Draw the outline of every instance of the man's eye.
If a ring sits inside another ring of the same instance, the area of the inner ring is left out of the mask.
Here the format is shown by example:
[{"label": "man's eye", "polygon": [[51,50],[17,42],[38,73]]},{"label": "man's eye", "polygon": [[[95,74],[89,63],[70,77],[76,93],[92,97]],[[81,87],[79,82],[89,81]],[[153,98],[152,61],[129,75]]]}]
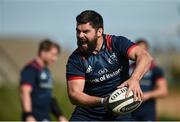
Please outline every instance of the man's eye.
[{"label": "man's eye", "polygon": [[78,33],[80,33],[80,31],[78,30],[75,31]]},{"label": "man's eye", "polygon": [[80,30],[76,28],[76,32],[79,33],[80,33]]},{"label": "man's eye", "polygon": [[87,34],[89,31],[84,31],[83,33]]}]

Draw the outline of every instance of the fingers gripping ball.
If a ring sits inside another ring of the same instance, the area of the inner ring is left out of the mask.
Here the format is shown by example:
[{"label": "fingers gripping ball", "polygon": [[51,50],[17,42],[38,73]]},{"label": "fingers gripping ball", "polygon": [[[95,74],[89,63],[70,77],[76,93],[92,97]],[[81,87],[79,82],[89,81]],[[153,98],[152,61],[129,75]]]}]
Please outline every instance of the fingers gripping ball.
[{"label": "fingers gripping ball", "polygon": [[129,94],[126,98],[125,96],[128,90],[128,88],[127,87],[123,87],[123,88],[118,89],[113,92],[109,97],[107,101],[107,105],[109,110],[111,111],[115,114],[126,114],[131,112],[135,110],[141,105],[142,101],[135,101],[134,99],[134,95],[132,91],[131,90]]}]

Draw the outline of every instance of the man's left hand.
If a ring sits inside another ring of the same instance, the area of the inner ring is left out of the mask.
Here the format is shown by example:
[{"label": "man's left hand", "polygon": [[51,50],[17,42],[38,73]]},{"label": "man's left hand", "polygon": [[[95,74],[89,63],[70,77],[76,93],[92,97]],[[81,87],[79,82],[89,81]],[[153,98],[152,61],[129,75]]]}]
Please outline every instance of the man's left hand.
[{"label": "man's left hand", "polygon": [[142,101],[143,99],[143,93],[140,87],[139,81],[135,80],[131,77],[131,78],[124,82],[116,88],[128,87],[128,92],[126,94],[126,98],[129,94],[131,90],[134,94],[134,100]]}]

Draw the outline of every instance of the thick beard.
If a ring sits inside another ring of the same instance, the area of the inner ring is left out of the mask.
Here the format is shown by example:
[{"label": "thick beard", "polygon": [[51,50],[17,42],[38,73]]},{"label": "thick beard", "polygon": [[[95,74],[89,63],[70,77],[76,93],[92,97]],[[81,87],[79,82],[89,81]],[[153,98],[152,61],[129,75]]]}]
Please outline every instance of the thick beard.
[{"label": "thick beard", "polygon": [[[81,49],[82,53],[86,54],[87,55],[91,55],[96,48],[97,47],[97,43],[98,39],[96,35],[95,35],[93,40],[88,41],[90,40],[83,41],[85,40],[82,41],[81,39],[77,38],[77,46]],[[87,49],[85,49],[81,46],[85,43],[87,44]]]}]

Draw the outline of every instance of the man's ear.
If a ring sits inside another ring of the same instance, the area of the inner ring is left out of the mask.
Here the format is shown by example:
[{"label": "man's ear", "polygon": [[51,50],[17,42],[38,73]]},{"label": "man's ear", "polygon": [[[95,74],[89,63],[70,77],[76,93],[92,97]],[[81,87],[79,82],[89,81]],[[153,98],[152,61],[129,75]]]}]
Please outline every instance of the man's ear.
[{"label": "man's ear", "polygon": [[98,37],[102,36],[103,32],[103,28],[99,28],[97,31],[97,35]]}]

